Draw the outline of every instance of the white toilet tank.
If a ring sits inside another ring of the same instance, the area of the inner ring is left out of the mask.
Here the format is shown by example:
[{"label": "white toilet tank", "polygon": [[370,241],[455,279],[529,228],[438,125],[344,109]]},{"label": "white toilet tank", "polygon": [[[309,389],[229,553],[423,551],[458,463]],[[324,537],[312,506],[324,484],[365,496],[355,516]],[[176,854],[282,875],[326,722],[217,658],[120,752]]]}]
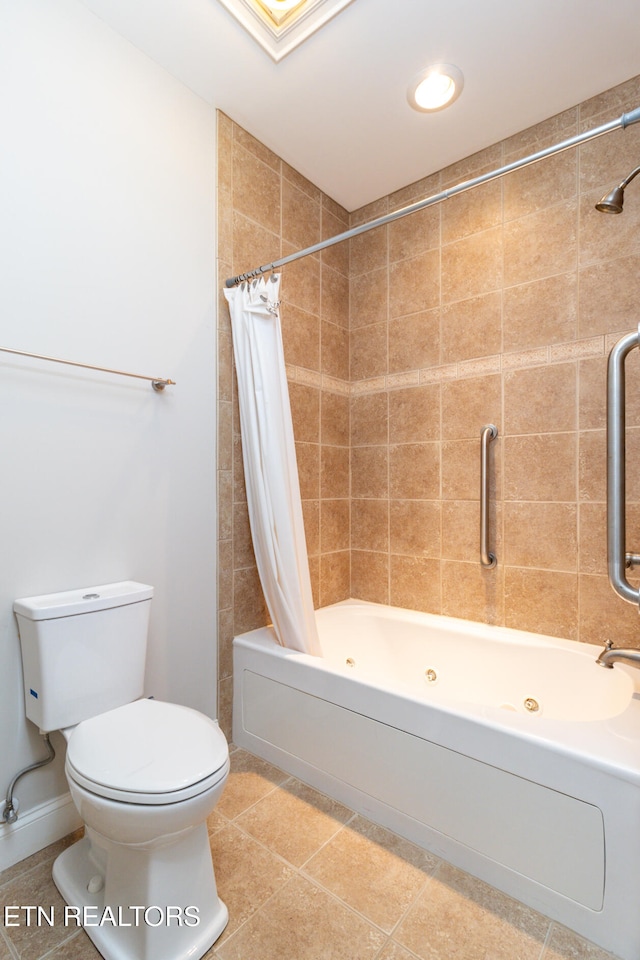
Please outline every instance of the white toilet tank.
[{"label": "white toilet tank", "polygon": [[26,716],[44,732],[61,729],[133,701],[143,695],[148,623],[153,587],[132,581],[126,581],[22,599],[13,602],[21,640]]}]

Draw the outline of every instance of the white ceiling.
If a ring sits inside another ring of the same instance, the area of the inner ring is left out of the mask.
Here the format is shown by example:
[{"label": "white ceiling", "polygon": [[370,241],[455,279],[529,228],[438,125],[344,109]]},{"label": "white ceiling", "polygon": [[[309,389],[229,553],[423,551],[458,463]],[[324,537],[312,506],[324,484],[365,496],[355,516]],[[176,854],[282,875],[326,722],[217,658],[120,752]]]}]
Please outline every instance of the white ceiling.
[{"label": "white ceiling", "polygon": [[[640,10],[637,0],[360,0],[356,0],[280,62],[275,64],[217,0],[82,0],[89,9],[213,105],[221,109],[339,203],[351,211],[640,73]],[[405,94],[411,78],[432,62],[457,64],[466,77],[463,94],[449,110],[434,114],[419,114],[408,107]]]}]

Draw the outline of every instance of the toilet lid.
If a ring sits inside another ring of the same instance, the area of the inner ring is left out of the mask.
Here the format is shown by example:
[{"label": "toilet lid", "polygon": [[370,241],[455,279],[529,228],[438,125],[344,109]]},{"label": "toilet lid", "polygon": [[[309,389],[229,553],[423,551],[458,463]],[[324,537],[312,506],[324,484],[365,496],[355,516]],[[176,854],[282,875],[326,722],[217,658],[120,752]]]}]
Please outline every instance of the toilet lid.
[{"label": "toilet lid", "polygon": [[101,795],[143,802],[170,802],[192,796],[207,788],[227,773],[228,749],[226,739],[216,723],[201,713],[183,706],[150,699],[142,699],[79,723],[72,734],[67,747],[67,770],[78,783]]}]

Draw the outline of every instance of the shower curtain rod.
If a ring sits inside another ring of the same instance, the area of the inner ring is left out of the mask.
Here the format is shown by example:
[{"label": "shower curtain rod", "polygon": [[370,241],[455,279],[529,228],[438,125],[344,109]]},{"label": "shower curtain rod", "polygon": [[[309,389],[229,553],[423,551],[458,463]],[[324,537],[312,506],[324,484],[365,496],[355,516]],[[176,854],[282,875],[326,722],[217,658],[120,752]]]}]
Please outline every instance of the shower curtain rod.
[{"label": "shower curtain rod", "polygon": [[232,287],[238,284],[320,251],[338,243],[421,210],[463,192],[568,149],[606,134],[620,128],[624,129],[628,126],[640,121],[640,106],[631,111],[624,113],[618,118],[607,123],[561,142],[487,173],[461,183],[453,187],[344,232],[323,241],[245,273],[229,278],[225,282],[225,287]]}]

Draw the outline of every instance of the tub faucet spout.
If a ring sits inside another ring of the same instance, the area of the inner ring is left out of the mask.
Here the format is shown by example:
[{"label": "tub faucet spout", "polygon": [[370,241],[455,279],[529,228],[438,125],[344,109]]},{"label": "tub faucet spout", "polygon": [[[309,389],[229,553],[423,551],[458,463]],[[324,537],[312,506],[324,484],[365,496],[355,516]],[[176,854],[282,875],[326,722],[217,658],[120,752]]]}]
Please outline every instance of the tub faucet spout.
[{"label": "tub faucet spout", "polygon": [[613,664],[618,661],[625,661],[636,667],[640,668],[640,649],[626,648],[614,648],[612,641],[608,641],[604,649],[597,658],[596,663],[601,666],[609,669],[613,668]]}]

